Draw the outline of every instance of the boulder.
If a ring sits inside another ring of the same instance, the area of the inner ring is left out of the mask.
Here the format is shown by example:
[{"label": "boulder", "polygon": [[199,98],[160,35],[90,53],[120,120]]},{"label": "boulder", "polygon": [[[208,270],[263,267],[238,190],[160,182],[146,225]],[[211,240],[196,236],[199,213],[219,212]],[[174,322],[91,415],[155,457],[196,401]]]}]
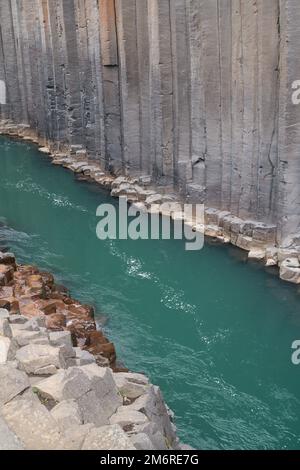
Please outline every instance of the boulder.
[{"label": "boulder", "polygon": [[63,391],[64,382],[66,371],[60,369],[56,374],[35,384],[35,389],[40,397],[43,399],[50,400],[57,402],[64,400]]},{"label": "boulder", "polygon": [[69,429],[75,426],[83,424],[83,419],[78,405],[75,400],[66,400],[61,402],[57,405],[51,410],[51,414],[58,423],[62,429]]},{"label": "boulder", "polygon": [[25,394],[14,399],[2,407],[2,414],[9,427],[20,439],[27,450],[52,450],[58,448],[61,442],[62,436],[58,425],[45,406],[41,404],[36,395],[31,392],[25,392]]},{"label": "boulder", "polygon": [[75,348],[74,348],[76,356],[76,360],[75,358],[76,364],[78,366],[82,366],[95,363],[96,361],[95,357],[90,353],[87,351],[80,349],[82,348],[77,347]]},{"label": "boulder", "polygon": [[[49,333],[49,338],[50,342],[53,346],[60,347],[62,348],[64,355],[64,357],[68,359],[71,358],[75,358],[76,354],[76,353],[72,345],[72,340],[71,333],[68,331],[54,331]],[[76,365],[76,363],[73,364]]]},{"label": "boulder", "polygon": [[41,396],[48,399],[52,399],[58,402],[65,400],[76,400],[83,418],[84,423],[93,423],[98,426],[110,423],[109,419],[122,404],[122,399],[118,393],[115,383],[113,379],[111,370],[107,368],[101,368],[94,364],[81,367],[74,367],[63,372],[59,372],[54,376],[42,381],[36,385],[36,389]]},{"label": "boulder", "polygon": [[73,346],[72,342],[71,333],[68,331],[58,331],[56,332],[50,332],[49,334],[49,338],[52,345],[57,346],[65,346],[68,348],[72,348]]},{"label": "boulder", "polygon": [[7,286],[13,279],[14,268],[11,266],[3,264],[0,264],[0,285],[5,286]]},{"label": "boulder", "polygon": [[137,450],[156,450],[151,440],[147,434],[143,433],[138,433],[140,434],[135,434],[130,437],[130,439],[132,443]]},{"label": "boulder", "polygon": [[24,446],[23,445],[19,439],[9,428],[6,423],[0,415],[0,451],[5,450],[7,451],[24,450]]},{"label": "boulder", "polygon": [[19,347],[23,347],[28,345],[34,340],[45,340],[46,344],[48,342],[48,338],[46,334],[39,331],[34,331],[18,330],[14,335],[15,340]]},{"label": "boulder", "polygon": [[167,450],[171,448],[171,444],[168,440],[163,434],[160,428],[156,423],[152,422],[147,422],[149,423],[139,425],[135,425],[130,432],[131,439],[134,441],[135,436],[139,436],[141,434],[146,435],[152,444],[155,450]]},{"label": "boulder", "polygon": [[114,373],[113,376],[117,387],[121,395],[126,398],[135,399],[144,394],[149,386],[149,379],[142,374],[126,373]]},{"label": "boulder", "polygon": [[258,248],[255,248],[251,249],[248,255],[248,258],[254,260],[264,260],[266,255],[266,251],[263,249]]},{"label": "boulder", "polygon": [[140,397],[132,404],[127,406],[128,409],[139,411],[145,414],[148,418],[151,423],[156,424],[160,432],[164,436],[170,447],[176,440],[176,433],[175,433],[165,404],[160,391],[159,387],[151,385],[148,389],[146,393]]},{"label": "boulder", "polygon": [[64,429],[64,438],[60,447],[60,449],[65,450],[81,450],[83,444],[86,437],[95,427],[92,423],[82,425],[73,425],[70,427]]},{"label": "boulder", "polygon": [[19,364],[19,368],[29,374],[38,374],[38,370],[45,367],[51,366],[55,366],[56,369],[65,368],[66,365],[62,350],[49,345],[30,344],[18,350],[16,354],[16,358]]},{"label": "boulder", "polygon": [[145,424],[149,422],[148,418],[144,414],[140,412],[135,410],[129,409],[125,406],[121,406],[117,411],[116,413],[111,416],[110,420],[110,424],[119,424],[124,430],[124,428],[133,427],[134,425],[138,425]]},{"label": "boulder", "polygon": [[28,318],[24,316],[16,314],[12,314],[10,315],[9,316],[9,322],[12,324],[26,324],[28,322]]},{"label": "boulder", "polygon": [[86,374],[90,381],[91,387],[90,391],[78,400],[79,405],[83,414],[85,423],[92,422],[97,426],[109,423],[109,419],[116,410],[122,405],[123,401],[117,390],[111,370],[108,368],[104,368],[98,367],[95,363],[81,367],[80,370]]},{"label": "boulder", "polygon": [[238,247],[244,250],[249,251],[253,248],[253,239],[250,237],[242,235],[238,235],[237,239],[235,243]]},{"label": "boulder", "polygon": [[0,319],[8,319],[10,316],[10,314],[8,310],[1,308],[0,309]]},{"label": "boulder", "polygon": [[56,313],[48,315],[47,314],[46,321],[46,328],[50,330],[61,330],[66,326],[67,322],[66,316],[62,313]]},{"label": "boulder", "polygon": [[4,364],[8,361],[14,360],[15,356],[16,349],[14,344],[12,340],[6,337],[4,337],[0,336],[0,364]]},{"label": "boulder", "polygon": [[0,336],[9,337],[7,338],[12,338],[12,332],[8,319],[4,318],[0,318]]},{"label": "boulder", "polygon": [[87,436],[82,447],[82,450],[103,450],[107,451],[116,450],[136,450],[130,439],[122,429],[119,425],[109,425],[98,428],[92,429]]},{"label": "boulder", "polygon": [[7,364],[8,365],[0,365],[0,385],[1,383],[0,392],[0,405],[6,404],[14,398],[25,390],[30,387],[30,383],[28,378],[26,374]]},{"label": "boulder", "polygon": [[294,283],[295,284],[300,284],[300,266],[298,258],[288,258],[281,262],[280,267],[280,278],[283,280]]}]

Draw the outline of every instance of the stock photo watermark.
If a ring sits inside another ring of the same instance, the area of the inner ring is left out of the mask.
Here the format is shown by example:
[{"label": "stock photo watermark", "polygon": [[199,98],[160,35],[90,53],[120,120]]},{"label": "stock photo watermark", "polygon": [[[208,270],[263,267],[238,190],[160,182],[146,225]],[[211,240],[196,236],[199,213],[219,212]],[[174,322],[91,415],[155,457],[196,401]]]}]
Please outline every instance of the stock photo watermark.
[{"label": "stock photo watermark", "polygon": [[96,227],[96,233],[99,240],[128,240],[168,240],[172,239],[177,240],[185,240],[185,250],[190,251],[202,250],[204,243],[204,204],[191,204],[165,203],[160,205],[156,204],[147,209],[142,203],[129,206],[126,197],[119,197],[119,210],[112,204],[101,204],[97,209],[96,215],[101,218]]},{"label": "stock photo watermark", "polygon": [[292,88],[294,91],[292,94],[292,103],[295,105],[299,105],[300,103],[300,80],[294,80],[292,84]]},{"label": "stock photo watermark", "polygon": [[300,365],[300,340],[295,340],[292,344],[292,348],[293,352],[291,358],[293,364],[296,365]]},{"label": "stock photo watermark", "polygon": [[2,80],[0,80],[0,105],[5,105],[6,103],[6,85],[4,81]]}]

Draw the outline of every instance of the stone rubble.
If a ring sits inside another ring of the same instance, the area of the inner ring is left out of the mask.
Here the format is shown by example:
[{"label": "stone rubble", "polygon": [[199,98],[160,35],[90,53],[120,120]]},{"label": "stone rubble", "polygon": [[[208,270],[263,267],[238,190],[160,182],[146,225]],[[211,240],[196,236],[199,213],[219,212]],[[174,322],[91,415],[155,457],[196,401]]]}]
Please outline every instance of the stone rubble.
[{"label": "stone rubble", "polygon": [[[159,388],[150,384],[148,378],[142,374],[129,372],[117,366],[115,357],[112,361],[103,356],[105,367],[99,366],[99,358],[103,352],[100,346],[110,344],[100,331],[96,330],[90,307],[83,306],[65,294],[59,294],[52,276],[29,266],[18,266],[13,255],[0,253],[0,258],[4,266],[12,267],[12,277],[0,283],[0,299],[8,308],[0,308],[0,449],[61,450],[93,450],[180,449],[184,447],[178,440],[172,414],[165,404]],[[60,327],[46,328],[48,317],[58,310],[65,316],[70,324]],[[74,326],[71,320],[78,314],[78,322]],[[90,344],[95,354],[89,351]]]}]

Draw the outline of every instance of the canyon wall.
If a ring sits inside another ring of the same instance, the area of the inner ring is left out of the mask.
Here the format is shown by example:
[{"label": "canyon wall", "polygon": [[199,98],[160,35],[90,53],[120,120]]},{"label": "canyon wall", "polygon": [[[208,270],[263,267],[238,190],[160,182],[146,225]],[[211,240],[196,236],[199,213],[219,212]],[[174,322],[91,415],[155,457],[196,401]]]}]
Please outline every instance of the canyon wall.
[{"label": "canyon wall", "polygon": [[0,0],[0,80],[6,80],[8,103],[0,109],[0,118],[28,124],[46,141],[85,146],[91,158],[101,161],[106,169],[115,173],[149,177],[157,184],[174,187],[190,200],[204,202],[209,206],[229,211],[236,216],[277,224],[279,240],[300,230],[300,157],[300,107],[292,104],[292,82],[300,79],[300,0]]}]

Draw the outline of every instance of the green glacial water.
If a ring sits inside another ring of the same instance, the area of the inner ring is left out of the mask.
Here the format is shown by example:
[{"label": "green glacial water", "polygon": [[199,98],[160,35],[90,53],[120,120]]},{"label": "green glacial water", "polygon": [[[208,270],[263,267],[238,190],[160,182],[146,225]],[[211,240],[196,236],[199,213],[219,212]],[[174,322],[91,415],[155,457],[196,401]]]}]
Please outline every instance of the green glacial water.
[{"label": "green glacial water", "polygon": [[99,314],[107,317],[106,332],[116,345],[119,357],[131,370],[147,373],[153,382],[159,384],[169,405],[175,411],[180,436],[183,441],[200,449],[300,449],[300,367],[291,364],[291,345],[293,340],[300,339],[300,295],[296,287],[283,283],[272,273],[268,273],[259,265],[242,262],[234,248],[206,245],[202,251],[192,252],[184,251],[184,241],[99,241],[96,236],[96,209],[102,202],[112,202],[111,198],[93,185],[83,182],[75,182],[73,174],[59,167],[52,166],[48,158],[40,154],[35,146],[0,138],[0,217],[4,224],[0,229],[0,243],[14,252],[20,262],[35,264],[54,273],[58,281],[70,288],[72,295],[82,301],[94,304]]}]

